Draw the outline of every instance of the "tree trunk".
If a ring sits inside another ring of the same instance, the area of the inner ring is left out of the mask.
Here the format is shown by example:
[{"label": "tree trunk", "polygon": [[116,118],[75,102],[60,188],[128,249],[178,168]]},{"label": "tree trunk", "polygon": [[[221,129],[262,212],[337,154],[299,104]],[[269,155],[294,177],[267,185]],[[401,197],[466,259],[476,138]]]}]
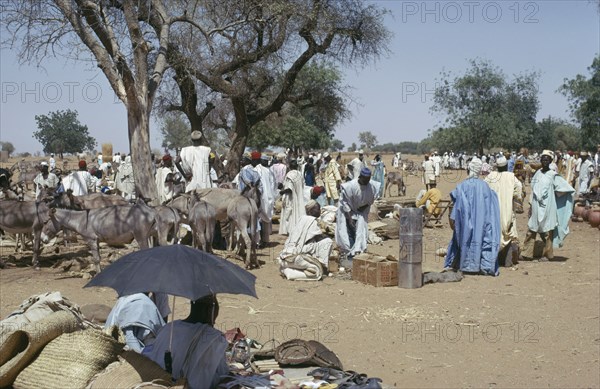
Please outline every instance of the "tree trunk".
[{"label": "tree trunk", "polygon": [[235,115],[235,131],[232,140],[231,146],[227,155],[227,160],[228,162],[226,168],[228,174],[232,178],[240,171],[240,158],[243,154],[247,143],[249,132],[249,124],[245,105],[242,98],[232,98],[233,107]]},{"label": "tree trunk", "polygon": [[128,125],[129,139],[135,184],[136,194],[138,198],[142,197],[151,199],[150,205],[158,205],[158,195],[154,175],[154,170],[152,165],[151,152],[149,137],[149,119],[147,114],[148,110],[144,106],[140,107],[141,104],[133,104],[129,103],[127,107]]}]

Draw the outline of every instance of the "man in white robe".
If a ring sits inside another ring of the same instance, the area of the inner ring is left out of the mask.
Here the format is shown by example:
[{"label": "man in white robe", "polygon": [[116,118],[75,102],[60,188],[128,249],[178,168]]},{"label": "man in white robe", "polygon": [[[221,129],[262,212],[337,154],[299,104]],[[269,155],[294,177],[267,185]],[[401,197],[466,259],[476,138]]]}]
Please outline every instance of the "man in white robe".
[{"label": "man in white robe", "polygon": [[33,181],[35,188],[35,196],[37,200],[43,189],[47,188],[52,191],[56,190],[60,182],[59,178],[53,173],[49,172],[49,168],[48,163],[42,161],[41,166],[41,172],[37,175]]},{"label": "man in white robe", "polygon": [[364,154],[362,149],[357,151],[358,156],[351,161],[347,166],[347,180],[349,181],[358,178],[361,169],[368,167],[364,161]]},{"label": "man in white robe", "polygon": [[162,166],[158,167],[156,173],[155,178],[159,199],[159,203],[163,204],[173,198],[174,192],[174,175],[172,163],[172,157],[168,154],[162,157]]},{"label": "man in white robe", "polygon": [[121,196],[128,200],[133,199],[135,192],[135,182],[133,174],[133,168],[130,157],[122,155],[122,161],[118,168],[117,172],[115,176],[115,188]]},{"label": "man in white robe", "polygon": [[64,190],[66,191],[70,189],[74,196],[86,195],[95,188],[94,181],[91,175],[87,170],[87,165],[85,161],[81,160],[78,165],[80,170],[75,171],[68,175],[63,178],[62,182]]},{"label": "man in white robe", "polygon": [[350,260],[357,254],[366,251],[368,240],[368,216],[370,209],[376,198],[379,188],[379,183],[375,181],[371,181],[371,171],[367,168],[363,168],[360,172],[358,178],[341,185],[341,193],[336,218],[335,240],[340,250],[341,254]]},{"label": "man in white robe", "polygon": [[[507,160],[504,156],[500,156],[496,162],[497,171],[492,171],[484,180],[489,186],[498,196],[500,212],[501,236],[498,258],[499,264],[502,266],[510,267],[514,265],[512,258],[518,258],[519,243],[515,215],[513,208],[513,201],[522,202],[523,195],[522,184],[515,176],[514,173],[507,171]],[[512,254],[516,251],[515,255]]]},{"label": "man in white robe", "polygon": [[424,161],[422,165],[423,169],[423,183],[426,187],[426,191],[430,189],[430,185],[436,183],[435,169],[433,161],[430,159],[429,155],[424,155]]},{"label": "man in white robe", "polygon": [[211,188],[213,185],[210,176],[210,167],[209,160],[211,148],[201,145],[202,132],[196,130],[192,132],[191,136],[192,142],[192,146],[183,147],[177,158],[175,163],[178,168],[182,172],[187,183],[185,191],[188,192],[198,189]]},{"label": "man in white robe", "polygon": [[174,379],[186,378],[189,389],[211,389],[217,386],[222,376],[229,373],[225,354],[228,344],[223,333],[213,327],[219,311],[219,306],[215,295],[211,295],[192,302],[189,316],[183,320],[176,320],[164,326],[159,332],[153,344],[143,350],[143,354],[157,363],[165,370],[165,353],[170,351],[172,359],[172,374]]},{"label": "man in white robe", "polygon": [[305,204],[303,196],[304,190],[304,179],[302,175],[298,170],[298,165],[296,160],[290,160],[290,169],[285,178],[281,188],[280,193],[282,196],[282,207],[280,223],[279,234],[286,235],[296,226],[300,218],[305,215]]},{"label": "man in white robe", "polygon": [[309,262],[301,254],[307,254],[318,259],[324,269],[328,269],[328,263],[333,243],[332,239],[324,236],[319,226],[316,217],[305,215],[300,218],[297,226],[292,230],[284,245],[283,249],[279,256],[280,272],[288,279],[318,279],[322,274],[322,269],[318,269],[316,264]]},{"label": "man in white robe", "polygon": [[583,151],[580,154],[582,161],[580,168],[579,176],[578,181],[579,183],[577,195],[580,196],[589,193],[589,182],[593,174],[594,170],[593,162],[589,157],[587,152]]}]

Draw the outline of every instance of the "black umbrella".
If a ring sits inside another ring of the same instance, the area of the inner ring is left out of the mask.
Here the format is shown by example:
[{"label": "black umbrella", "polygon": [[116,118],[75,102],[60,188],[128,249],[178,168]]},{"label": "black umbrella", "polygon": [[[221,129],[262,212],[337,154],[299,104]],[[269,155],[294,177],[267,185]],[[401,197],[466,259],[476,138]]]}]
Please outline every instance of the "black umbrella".
[{"label": "black umbrella", "polygon": [[83,287],[100,286],[110,287],[116,290],[119,296],[148,292],[160,292],[193,300],[212,294],[222,293],[241,294],[257,297],[255,289],[256,276],[239,266],[217,256],[183,245],[161,246],[137,251],[123,256],[97,275]]}]

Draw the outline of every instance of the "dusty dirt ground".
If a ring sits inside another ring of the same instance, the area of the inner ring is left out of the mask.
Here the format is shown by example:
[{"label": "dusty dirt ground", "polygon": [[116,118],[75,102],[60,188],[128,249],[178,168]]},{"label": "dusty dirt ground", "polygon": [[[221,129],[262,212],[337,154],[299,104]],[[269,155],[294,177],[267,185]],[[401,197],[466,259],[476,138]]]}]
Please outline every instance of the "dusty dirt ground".
[{"label": "dusty dirt ground", "polygon": [[[571,223],[571,233],[563,248],[555,250],[556,258],[550,262],[522,261],[516,270],[502,268],[499,277],[468,276],[459,283],[434,284],[411,290],[394,287],[378,288],[330,276],[319,282],[291,282],[281,278],[274,260],[282,246],[283,236],[272,235],[272,246],[259,252],[263,266],[256,271],[258,300],[243,296],[220,295],[221,311],[217,324],[222,330],[238,326],[249,336],[263,342],[273,339],[283,341],[297,337],[318,340],[337,353],[347,370],[354,370],[382,378],[387,387],[464,387],[490,388],[513,387],[600,387],[600,286],[600,232],[585,223]],[[84,247],[75,247],[56,254],[47,248],[42,255],[42,270],[37,272],[28,267],[32,255],[28,251],[9,260],[18,263],[16,267],[0,270],[0,317],[5,317],[29,296],[48,291],[58,291],[79,305],[94,303],[114,304],[117,295],[108,288],[82,288],[88,280],[73,278],[50,265],[63,258],[91,258]],[[444,259],[433,254],[437,248],[446,246],[452,233],[446,222],[444,228],[424,229],[424,271],[441,271]],[[445,174],[439,187],[446,198],[457,182],[465,178],[465,172]],[[369,252],[399,256],[399,240],[389,240],[378,246],[369,246]],[[412,199],[421,188],[420,177],[410,175],[407,179],[407,196],[398,200]],[[174,316],[181,318],[187,314],[187,301],[178,298]],[[518,214],[518,226],[521,239],[526,233],[526,217]],[[123,255],[123,250],[105,248],[102,257]],[[14,254],[12,248],[2,247],[0,253],[4,260]],[[391,155],[386,155],[384,161],[391,170]]]}]

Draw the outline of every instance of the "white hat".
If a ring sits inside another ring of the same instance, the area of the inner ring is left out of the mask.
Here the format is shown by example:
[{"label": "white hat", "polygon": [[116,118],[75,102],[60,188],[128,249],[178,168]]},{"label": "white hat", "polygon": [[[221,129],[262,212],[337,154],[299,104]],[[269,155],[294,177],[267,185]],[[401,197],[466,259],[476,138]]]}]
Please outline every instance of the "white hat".
[{"label": "white hat", "polygon": [[329,157],[329,153],[328,152],[324,152],[326,153],[323,153],[322,157],[325,158]]},{"label": "white hat", "polygon": [[580,154],[580,156],[588,156],[588,152],[586,151],[581,151]]},{"label": "white hat", "polygon": [[501,156],[496,159],[496,166],[501,167],[506,166],[508,161],[507,160],[504,156]]},{"label": "white hat", "polygon": [[202,132],[197,130],[196,130],[191,133],[191,139],[194,140],[200,140],[202,136]]},{"label": "white hat", "polygon": [[545,155],[550,157],[553,158],[554,158],[554,153],[550,150],[543,150],[542,154],[541,155],[541,156],[545,156]]},{"label": "white hat", "polygon": [[364,154],[363,150],[361,149],[360,149],[356,152],[359,154]]},{"label": "white hat", "polygon": [[47,162],[43,161],[42,163],[41,161],[41,166],[49,166]]}]

